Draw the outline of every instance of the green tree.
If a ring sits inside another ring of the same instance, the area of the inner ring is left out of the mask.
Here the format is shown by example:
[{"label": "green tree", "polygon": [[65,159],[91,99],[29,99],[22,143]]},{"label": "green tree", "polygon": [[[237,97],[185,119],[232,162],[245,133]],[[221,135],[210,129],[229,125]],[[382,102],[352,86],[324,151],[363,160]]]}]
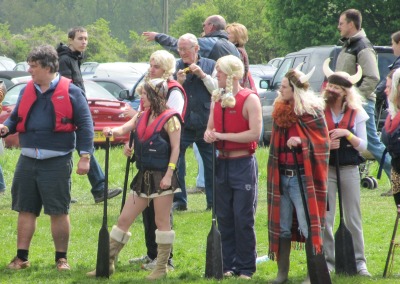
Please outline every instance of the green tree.
[{"label": "green tree", "polygon": [[228,0],[208,0],[203,4],[199,4],[195,3],[191,8],[180,10],[180,14],[175,22],[171,24],[170,34],[176,37],[188,32],[200,36],[202,29],[202,24],[207,17],[214,14],[219,14],[223,16],[228,23],[235,22],[239,22],[247,27],[249,34],[249,41],[246,46],[249,57],[251,63],[260,63],[265,62],[271,58],[271,47],[269,37],[269,25],[265,18],[259,16],[266,8],[265,0],[255,0],[251,1],[241,0],[232,1]]},{"label": "green tree", "polygon": [[109,26],[109,22],[103,19],[98,19],[96,22],[86,27],[88,31],[89,38],[89,42],[86,54],[88,61],[104,62],[121,61],[126,61],[128,50],[125,44],[121,41],[112,36]]},{"label": "green tree", "polygon": [[295,51],[308,46],[330,44],[337,44],[339,39],[340,35],[337,29],[338,20],[341,13],[347,9],[354,8],[362,11],[363,21],[362,25],[372,43],[376,45],[390,45],[390,34],[399,29],[400,23],[400,13],[397,0],[375,0],[365,1],[349,0],[321,1],[315,0],[303,1],[281,0],[268,0],[265,12],[266,17],[269,21],[271,26],[271,39],[278,55],[282,56],[289,52]]},{"label": "green tree", "polygon": [[6,28],[8,24],[2,25],[0,23],[2,42],[0,46],[1,51],[9,57],[13,58],[17,62],[21,61],[25,61],[28,54],[30,50],[34,47],[44,44],[49,44],[55,46],[60,40],[63,36],[63,32],[58,29],[54,26],[50,24],[43,26],[38,27],[34,27],[24,30],[23,34],[14,34],[16,35],[7,34]]},{"label": "green tree", "polygon": [[149,58],[152,53],[158,49],[162,49],[159,45],[152,43],[147,42],[142,36],[133,31],[131,31],[130,37],[132,41],[132,44],[129,50],[127,58],[127,61],[134,62],[148,62]]}]

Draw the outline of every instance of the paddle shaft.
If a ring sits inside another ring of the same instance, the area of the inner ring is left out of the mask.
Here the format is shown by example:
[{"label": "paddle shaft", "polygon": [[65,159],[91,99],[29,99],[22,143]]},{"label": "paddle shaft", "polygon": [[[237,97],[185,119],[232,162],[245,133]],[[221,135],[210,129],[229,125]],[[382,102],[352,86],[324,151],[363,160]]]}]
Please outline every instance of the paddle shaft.
[{"label": "paddle shaft", "polygon": [[109,278],[110,271],[109,270],[109,253],[110,249],[109,244],[109,235],[107,227],[107,210],[108,188],[108,180],[109,158],[109,154],[110,142],[109,137],[106,137],[106,143],[105,166],[105,177],[104,196],[104,200],[103,219],[102,226],[99,232],[98,250],[97,254],[96,273],[96,277],[105,277]]},{"label": "paddle shaft", "polygon": [[206,258],[205,277],[208,278],[223,279],[223,266],[222,253],[221,236],[217,226],[216,217],[216,210],[215,206],[216,202],[216,180],[215,176],[216,170],[215,143],[213,143],[212,165],[213,177],[212,183],[213,187],[212,220],[212,226],[207,238]]},{"label": "paddle shaft", "polygon": [[339,157],[339,152],[338,148],[335,152],[336,157],[336,161],[335,161],[338,197],[339,208],[340,218],[340,222],[339,226],[335,235],[335,259],[336,273],[338,274],[357,275],[357,267],[352,236],[351,233],[346,226],[344,221],[342,199],[341,180],[340,176]]},{"label": "paddle shaft", "polygon": [[294,161],[295,162],[296,174],[298,181],[301,194],[302,201],[305,213],[305,216],[308,228],[308,236],[306,242],[306,252],[308,273],[312,284],[330,284],[331,282],[330,276],[325,257],[323,253],[318,254],[314,251],[312,241],[311,224],[309,212],[306,198],[300,171],[298,163],[295,149],[292,147],[291,149]]},{"label": "paddle shaft", "polygon": [[[383,277],[385,278],[387,275],[388,270],[389,266],[389,263],[393,253],[393,249],[397,232],[398,224],[400,217],[400,211],[397,215],[393,231],[392,236],[388,253],[384,270]],[[400,208],[400,204],[399,207],[397,208]]]},{"label": "paddle shaft", "polygon": [[[132,161],[131,157],[127,157],[125,173],[124,184],[122,199],[121,203],[121,207],[120,212],[122,212],[126,199],[127,190],[128,186],[128,181],[129,175],[130,165]],[[130,132],[129,144],[129,148],[131,148],[133,143],[133,137],[134,139],[133,131]]]}]

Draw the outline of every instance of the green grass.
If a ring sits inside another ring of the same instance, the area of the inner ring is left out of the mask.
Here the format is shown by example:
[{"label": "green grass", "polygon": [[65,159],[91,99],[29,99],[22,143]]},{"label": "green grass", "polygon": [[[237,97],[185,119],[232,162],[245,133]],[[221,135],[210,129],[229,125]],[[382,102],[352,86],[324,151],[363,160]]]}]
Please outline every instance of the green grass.
[{"label": "green grass", "polygon": [[[37,229],[31,244],[30,253],[31,268],[21,271],[9,271],[5,267],[16,254],[16,229],[17,213],[11,210],[11,198],[10,189],[16,161],[19,155],[19,150],[7,150],[0,160],[4,172],[7,185],[7,193],[0,196],[0,283],[93,283],[97,282],[124,283],[143,283],[148,272],[141,270],[139,266],[130,265],[128,261],[131,257],[144,255],[145,250],[142,220],[139,218],[131,227],[132,238],[120,254],[116,273],[107,280],[88,279],[84,274],[95,267],[96,261],[98,234],[102,223],[103,204],[94,204],[87,178],[73,173],[72,196],[77,198],[79,202],[72,205],[70,213],[72,228],[68,258],[72,271],[63,273],[57,272],[54,266],[54,248],[50,232],[49,217],[43,214],[38,219]],[[206,203],[204,194],[193,194],[188,196],[188,211],[176,213],[174,217],[174,228],[176,232],[176,239],[174,250],[175,271],[168,274],[168,278],[157,282],[168,283],[217,283],[217,280],[204,280],[206,239],[211,226],[211,212],[205,211]],[[372,279],[357,277],[343,277],[332,275],[333,283],[392,283],[400,280],[395,277],[384,279],[382,277],[384,266],[395,219],[395,209],[392,197],[383,197],[379,195],[389,189],[386,175],[379,183],[379,188],[375,190],[361,189],[365,244],[369,271],[374,275]],[[259,167],[259,194],[256,218],[257,251],[260,256],[266,254],[268,250],[267,214],[266,193],[266,169],[268,148],[262,148],[257,151]],[[126,161],[121,148],[112,148],[110,155],[110,186],[123,186]],[[306,260],[304,251],[293,251],[291,255],[290,283],[300,283],[306,275]],[[275,278],[277,271],[276,262],[268,261],[258,265],[251,283],[267,283]],[[197,167],[192,150],[189,148],[187,155],[188,172],[187,181],[188,187],[194,187]],[[119,214],[121,199],[119,197],[109,201],[108,228],[115,224]],[[101,164],[104,165],[104,150],[97,150],[96,156]],[[244,281],[230,279],[219,282],[228,283],[243,283]],[[400,260],[395,265],[395,273],[400,272]],[[372,173],[376,175],[376,162],[372,167]],[[76,170],[76,159],[74,169]]]}]

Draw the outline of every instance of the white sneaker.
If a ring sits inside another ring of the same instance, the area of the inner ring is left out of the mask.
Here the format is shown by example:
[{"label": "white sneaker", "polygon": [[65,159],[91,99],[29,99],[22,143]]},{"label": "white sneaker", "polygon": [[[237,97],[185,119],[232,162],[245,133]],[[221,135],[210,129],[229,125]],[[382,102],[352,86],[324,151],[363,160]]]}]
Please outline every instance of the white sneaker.
[{"label": "white sneaker", "polygon": [[153,261],[148,255],[144,255],[144,256],[137,258],[130,259],[129,262],[131,264],[147,264],[152,262]]},{"label": "white sneaker", "polygon": [[360,270],[359,269],[358,273],[360,276],[371,277],[373,276],[368,272],[369,271],[365,268],[364,268]]},{"label": "white sneaker", "polygon": [[[156,267],[157,263],[157,258],[154,259],[154,260],[146,264],[142,264],[141,268],[145,270],[151,271],[152,270]],[[169,271],[173,271],[174,269],[174,267],[171,259],[168,260],[167,268]]]}]

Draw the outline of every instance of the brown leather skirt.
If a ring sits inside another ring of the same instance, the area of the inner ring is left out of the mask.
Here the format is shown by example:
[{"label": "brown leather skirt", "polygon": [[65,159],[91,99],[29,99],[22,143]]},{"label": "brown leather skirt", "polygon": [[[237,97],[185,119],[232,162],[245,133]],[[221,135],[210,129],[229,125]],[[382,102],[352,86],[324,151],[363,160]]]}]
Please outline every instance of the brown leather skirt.
[{"label": "brown leather skirt", "polygon": [[160,189],[160,183],[165,174],[164,172],[158,171],[153,171],[148,170],[144,171],[139,171],[134,178],[131,183],[131,188],[137,196],[148,198],[153,198],[182,191],[179,186],[176,170],[173,174],[171,180],[171,187],[168,189]]}]

